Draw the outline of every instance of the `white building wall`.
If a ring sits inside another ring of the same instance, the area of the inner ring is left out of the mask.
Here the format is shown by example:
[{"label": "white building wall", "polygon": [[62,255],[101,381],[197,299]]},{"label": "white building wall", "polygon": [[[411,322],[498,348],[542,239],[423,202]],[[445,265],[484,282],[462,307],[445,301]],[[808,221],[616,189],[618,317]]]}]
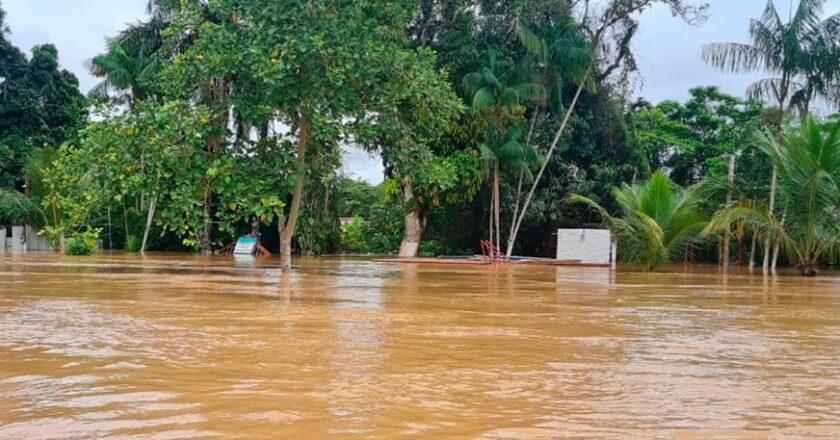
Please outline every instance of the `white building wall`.
[{"label": "white building wall", "polygon": [[613,243],[610,231],[606,230],[584,229],[560,229],[558,232],[557,255],[557,260],[581,262],[581,264],[602,265],[610,265],[613,261]]},{"label": "white building wall", "polygon": [[25,235],[24,226],[12,226],[12,234],[11,241],[9,244],[9,250],[16,253],[25,252],[26,250]]},{"label": "white building wall", "polygon": [[38,235],[38,230],[33,227],[26,227],[26,233],[27,237],[26,239],[27,247],[27,251],[53,251],[55,247],[51,245],[46,237]]}]

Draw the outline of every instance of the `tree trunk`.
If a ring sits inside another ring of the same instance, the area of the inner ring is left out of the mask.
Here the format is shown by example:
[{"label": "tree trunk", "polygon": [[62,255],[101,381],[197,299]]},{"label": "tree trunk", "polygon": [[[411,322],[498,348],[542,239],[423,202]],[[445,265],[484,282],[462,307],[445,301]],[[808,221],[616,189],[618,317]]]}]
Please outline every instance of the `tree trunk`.
[{"label": "tree trunk", "polygon": [[[771,177],[771,186],[768,213],[770,217],[773,217],[775,208],[776,191],[777,183],[777,171],[774,165]],[[763,264],[763,269],[765,272],[769,270],[770,266],[770,260],[772,249],[770,236],[768,235],[765,240]]]},{"label": "tree trunk", "polygon": [[156,195],[153,195],[152,199],[151,199],[143,238],[140,252],[141,254],[145,253],[146,248],[149,234],[155,213],[156,207],[156,202],[157,198]]},{"label": "tree trunk", "polygon": [[420,207],[414,200],[414,195],[410,181],[406,180],[403,185],[403,198],[405,206],[412,206],[412,209],[405,214],[405,227],[402,241],[399,252],[399,258],[413,258],[418,256],[419,252],[419,248],[424,230],[424,223]]},{"label": "tree trunk", "polygon": [[810,257],[802,264],[801,264],[799,268],[803,276],[807,276],[812,277],[818,275],[817,265],[817,261]]},{"label": "tree trunk", "polygon": [[206,190],[203,208],[204,217],[204,223],[203,228],[199,230],[197,237],[201,250],[201,254],[208,255],[212,254],[212,223],[211,219],[212,201],[212,196],[209,190]]},{"label": "tree trunk", "polygon": [[[552,156],[564,134],[574,110],[586,84],[592,70],[591,66],[589,71],[585,74],[579,85],[575,94],[564,116],[564,118],[555,136],[538,173],[524,202],[518,218],[513,226],[514,230],[511,235],[512,239],[509,244],[509,252],[512,252],[523,220],[533,198],[537,188],[550,162]],[[599,37],[596,41],[600,41]]]},{"label": "tree trunk", "polygon": [[[513,238],[509,246],[512,249],[514,245],[522,223],[539,184],[564,133],[584,89],[595,67],[595,64],[593,60],[582,77],[572,100],[567,108],[562,122],[545,157],[538,173],[535,178],[517,219],[512,236]],[[603,36],[608,31],[609,27],[616,23],[612,17],[616,10],[609,7],[603,18],[602,23],[594,33],[593,44],[594,50],[592,58],[594,60],[598,59]]]},{"label": "tree trunk", "polygon": [[197,238],[201,251],[201,255],[212,255],[212,243],[210,238],[206,230],[199,230],[197,234]]},{"label": "tree trunk", "polygon": [[255,215],[252,217],[251,228],[251,235],[258,240],[260,239],[260,228],[261,222],[259,217]]},{"label": "tree trunk", "polygon": [[[781,91],[778,97],[779,101],[779,113],[777,121],[777,143],[781,146],[783,139],[782,129],[784,120],[784,104],[787,94],[787,77],[784,73],[782,79]],[[776,166],[774,164],[771,179],[771,187],[769,201],[768,213],[771,218],[774,216],[776,196],[777,179],[778,179]],[[771,241],[769,235],[765,240],[763,268],[764,272],[768,272],[770,265]]]},{"label": "tree trunk", "polygon": [[[731,154],[729,158],[728,169],[728,180],[730,187],[729,191],[727,195],[726,204],[727,209],[731,205],[733,200],[732,185],[734,185],[735,173],[735,154]],[[722,263],[724,270],[728,269],[730,258],[731,230],[731,225],[725,233],[722,246],[723,246],[721,255]]]},{"label": "tree trunk", "polygon": [[[522,188],[525,172],[524,166],[520,171],[518,179],[514,210],[510,225],[509,235],[507,245],[507,250],[506,254],[508,258],[512,256],[514,240],[515,225],[518,217],[521,204]],[[530,146],[535,128],[538,115],[538,113],[535,109],[531,122],[528,134],[526,140],[526,146]]]},{"label": "tree trunk", "polygon": [[495,205],[494,188],[491,182],[490,200],[489,211],[489,233],[488,240],[491,244],[493,242],[494,232],[494,216],[495,208],[494,210]]},{"label": "tree trunk", "polygon": [[306,175],[306,153],[309,140],[311,133],[311,128],[308,120],[302,114],[299,118],[299,136],[297,148],[297,160],[295,182],[292,202],[287,220],[286,220],[281,232],[281,267],[285,270],[291,269],[292,242],[295,232],[296,224],[300,211]]},{"label": "tree trunk", "polygon": [[755,257],[757,245],[757,235],[753,234],[751,243],[751,247],[749,259],[749,266],[750,268],[754,268],[755,264]]},{"label": "tree trunk", "polygon": [[500,177],[500,173],[499,164],[497,160],[494,169],[494,218],[496,227],[495,232],[495,247],[501,250],[500,245]]}]

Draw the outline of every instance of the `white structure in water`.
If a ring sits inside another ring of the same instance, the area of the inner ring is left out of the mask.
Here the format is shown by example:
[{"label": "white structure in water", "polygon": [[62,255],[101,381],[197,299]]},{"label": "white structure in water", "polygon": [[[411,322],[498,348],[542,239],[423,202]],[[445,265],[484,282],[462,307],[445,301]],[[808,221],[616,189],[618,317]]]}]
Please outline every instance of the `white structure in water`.
[{"label": "white structure in water", "polygon": [[0,253],[8,251],[8,252],[17,253],[44,251],[53,251],[55,247],[50,244],[46,238],[37,234],[37,229],[30,226],[12,226],[10,230],[5,227],[0,227]]},{"label": "white structure in water", "polygon": [[609,266],[615,264],[616,248],[610,230],[584,229],[560,229],[557,233],[558,238],[557,245],[557,260],[575,262],[580,264]]}]

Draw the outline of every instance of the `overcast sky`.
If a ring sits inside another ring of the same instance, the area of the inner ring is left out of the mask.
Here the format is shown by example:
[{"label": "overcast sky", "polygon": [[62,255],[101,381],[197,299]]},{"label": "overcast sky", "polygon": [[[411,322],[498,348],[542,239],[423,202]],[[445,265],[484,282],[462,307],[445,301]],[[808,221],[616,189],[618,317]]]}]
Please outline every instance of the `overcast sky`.
[{"label": "overcast sky", "polygon": [[[742,96],[748,85],[762,76],[724,74],[703,64],[699,57],[703,45],[710,42],[747,41],[749,20],[760,15],[767,0],[705,0],[711,5],[710,18],[703,26],[695,28],[690,27],[670,15],[666,8],[657,7],[642,15],[640,31],[633,44],[641,74],[635,92],[655,103],[665,99],[683,100],[687,97],[689,88],[701,85],[715,85],[732,95]],[[114,35],[127,24],[144,18],[146,0],[0,0],[7,13],[7,23],[11,30],[11,41],[26,52],[37,44],[52,43],[58,47],[62,66],[76,74],[80,81],[82,90],[87,92],[96,82],[84,68],[85,62],[105,49],[105,37]],[[348,172],[374,183],[381,181],[381,168],[377,160],[359,152],[349,152],[345,158],[345,167]],[[840,12],[840,0],[827,0],[826,15]],[[790,0],[776,0],[781,13],[787,15]]]}]

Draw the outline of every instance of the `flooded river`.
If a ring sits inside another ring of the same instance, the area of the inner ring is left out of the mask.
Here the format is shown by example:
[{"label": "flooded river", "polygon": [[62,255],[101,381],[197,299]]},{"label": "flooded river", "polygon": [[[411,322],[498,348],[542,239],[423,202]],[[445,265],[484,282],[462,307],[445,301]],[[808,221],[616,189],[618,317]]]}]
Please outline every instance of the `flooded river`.
[{"label": "flooded river", "polygon": [[275,260],[258,263],[184,256],[63,258],[56,256],[0,256],[0,439],[362,438],[610,438],[619,439],[840,438],[840,279],[720,275],[712,270],[650,274],[579,268],[446,266],[404,266],[335,259],[301,260],[295,271],[282,275]]}]

